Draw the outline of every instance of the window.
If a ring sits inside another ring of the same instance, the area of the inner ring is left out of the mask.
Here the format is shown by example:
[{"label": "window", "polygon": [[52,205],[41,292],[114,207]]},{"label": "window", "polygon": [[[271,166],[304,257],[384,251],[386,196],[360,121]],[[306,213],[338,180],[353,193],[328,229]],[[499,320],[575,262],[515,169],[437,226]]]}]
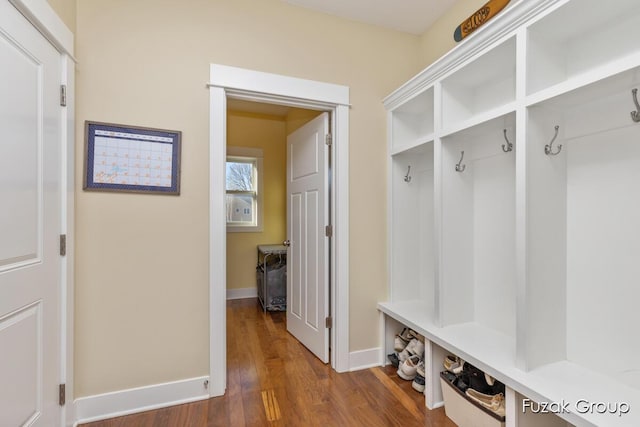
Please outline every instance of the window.
[{"label": "window", "polygon": [[226,210],[227,232],[262,232],[262,150],[258,149],[235,147],[228,147],[227,151],[226,172]]}]

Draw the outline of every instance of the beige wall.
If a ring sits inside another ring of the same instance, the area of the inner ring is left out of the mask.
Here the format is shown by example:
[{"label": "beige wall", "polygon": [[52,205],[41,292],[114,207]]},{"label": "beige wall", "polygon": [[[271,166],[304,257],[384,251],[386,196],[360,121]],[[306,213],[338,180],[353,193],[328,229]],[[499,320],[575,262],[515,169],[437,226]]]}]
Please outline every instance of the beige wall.
[{"label": "beige wall", "polygon": [[62,20],[69,29],[75,34],[76,32],[76,0],[47,0],[51,7]]},{"label": "beige wall", "polygon": [[181,193],[180,197],[82,192],[82,137],[77,142],[76,271],[76,397],[208,374],[208,194],[209,93],[206,87],[211,62],[350,86],[352,108],[350,112],[351,223],[350,351],[378,347],[376,302],[386,299],[386,200],[379,195],[386,189],[386,117],[381,100],[419,69],[419,38],[296,8],[278,0],[161,0],[84,0],[77,3],[77,133],[82,136],[84,119],[179,130],[183,131]]},{"label": "beige wall", "polygon": [[462,21],[470,16],[483,5],[488,1],[486,0],[459,0],[454,6],[437,21],[421,37],[421,66],[425,68],[457,45],[453,38],[454,31]]},{"label": "beige wall", "polygon": [[263,150],[263,232],[227,232],[227,289],[255,288],[256,284],[255,268],[257,259],[256,246],[262,244],[279,244],[286,238],[286,123],[284,117],[229,111],[227,123],[227,146],[259,148]]}]

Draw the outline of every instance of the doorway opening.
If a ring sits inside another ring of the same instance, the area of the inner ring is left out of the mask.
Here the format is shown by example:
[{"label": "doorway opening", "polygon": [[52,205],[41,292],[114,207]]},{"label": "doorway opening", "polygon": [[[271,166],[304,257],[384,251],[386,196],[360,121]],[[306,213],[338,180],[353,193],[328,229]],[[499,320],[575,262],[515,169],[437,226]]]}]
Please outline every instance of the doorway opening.
[{"label": "doorway opening", "polygon": [[328,146],[331,154],[333,175],[328,214],[333,228],[330,244],[330,279],[331,307],[326,308],[333,316],[330,365],[338,372],[349,371],[349,306],[348,302],[349,286],[349,257],[348,136],[349,92],[347,87],[226,66],[211,64],[210,95],[210,302],[210,396],[220,396],[226,392],[226,296],[227,291],[226,190],[227,107],[229,102],[244,101],[318,111],[329,111],[332,118],[330,131],[333,143]]},{"label": "doorway opening", "polygon": [[265,312],[286,311],[286,330],[325,364],[329,361],[331,329],[327,327],[326,317],[331,317],[330,306],[330,236],[326,235],[325,225],[330,226],[331,162],[329,141],[331,112],[279,105],[253,102],[228,97],[227,108],[226,212],[227,216],[227,300],[258,296],[256,305]]}]

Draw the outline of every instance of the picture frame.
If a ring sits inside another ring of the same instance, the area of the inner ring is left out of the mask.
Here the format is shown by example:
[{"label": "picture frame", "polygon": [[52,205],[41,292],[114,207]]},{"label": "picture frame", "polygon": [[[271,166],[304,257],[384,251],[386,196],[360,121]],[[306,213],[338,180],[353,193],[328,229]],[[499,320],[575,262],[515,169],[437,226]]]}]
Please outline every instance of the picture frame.
[{"label": "picture frame", "polygon": [[83,189],[89,191],[98,191],[148,193],[175,195],[180,195],[180,179],[181,131],[169,130],[91,121],[85,121],[85,165]]}]

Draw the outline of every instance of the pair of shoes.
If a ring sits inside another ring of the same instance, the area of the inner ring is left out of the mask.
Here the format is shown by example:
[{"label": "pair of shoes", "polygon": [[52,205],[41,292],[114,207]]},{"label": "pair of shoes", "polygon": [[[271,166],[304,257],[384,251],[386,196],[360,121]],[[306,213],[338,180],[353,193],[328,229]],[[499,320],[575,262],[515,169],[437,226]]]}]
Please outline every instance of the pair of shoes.
[{"label": "pair of shoes", "polygon": [[418,355],[421,359],[423,355],[425,346],[423,342],[416,338],[413,338],[407,345],[398,355],[400,362],[404,361],[408,358],[413,355]]},{"label": "pair of shoes", "polygon": [[410,356],[405,360],[401,362],[397,371],[398,376],[403,379],[409,381],[413,380],[417,374],[417,370],[418,366],[421,361],[421,357],[415,354]]},{"label": "pair of shoes", "polygon": [[396,335],[394,341],[394,349],[396,352],[400,352],[405,349],[405,348],[415,336],[415,334],[412,330],[408,328],[404,328],[401,333]]},{"label": "pair of shoes", "polygon": [[424,361],[421,359],[416,368],[416,375],[413,380],[412,384],[412,388],[418,392],[423,393],[425,389],[425,368]]},{"label": "pair of shoes", "polygon": [[392,353],[388,355],[387,356],[387,357],[393,366],[397,368],[399,367],[399,361],[398,354],[396,353]]},{"label": "pair of shoes", "polygon": [[490,410],[500,417],[505,417],[505,408],[504,395],[500,393],[496,395],[489,395],[481,393],[471,388],[466,389],[466,394],[469,398],[478,403],[482,406]]},{"label": "pair of shoes", "polygon": [[450,372],[457,375],[462,372],[465,362],[465,361],[456,356],[447,355],[444,360],[443,364],[445,369]]}]

